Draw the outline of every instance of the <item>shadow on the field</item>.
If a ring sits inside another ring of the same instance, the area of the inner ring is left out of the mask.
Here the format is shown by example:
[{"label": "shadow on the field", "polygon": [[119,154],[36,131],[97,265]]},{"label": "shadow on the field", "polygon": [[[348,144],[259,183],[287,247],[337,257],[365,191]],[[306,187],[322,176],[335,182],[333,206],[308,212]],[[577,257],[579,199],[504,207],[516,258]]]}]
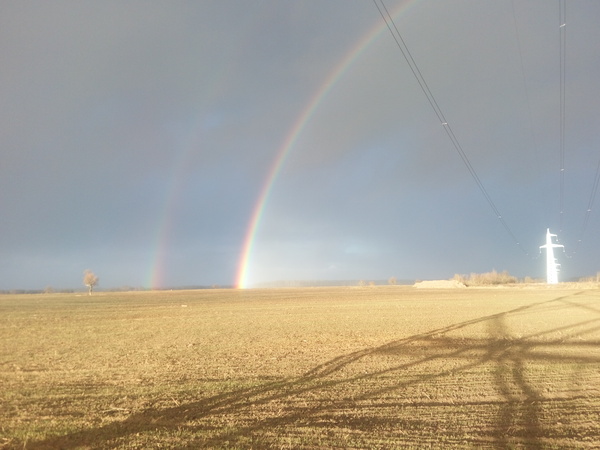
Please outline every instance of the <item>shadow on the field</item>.
[{"label": "shadow on the field", "polygon": [[[444,428],[436,429],[436,417],[418,415],[425,408],[443,408],[463,414],[466,407],[491,412],[484,428],[473,433],[471,444],[505,447],[515,444],[527,448],[540,448],[543,437],[548,435],[542,415],[545,402],[549,402],[540,383],[528,376],[526,365],[531,363],[588,365],[600,363],[600,359],[585,350],[600,345],[599,341],[585,340],[584,336],[600,330],[600,310],[577,301],[578,293],[459,323],[378,346],[340,356],[315,367],[300,377],[235,390],[171,408],[149,409],[131,415],[122,421],[36,442],[27,442],[26,448],[104,448],[126,446],[127,441],[140,433],[160,431],[176,448],[223,447],[270,447],[278,431],[286,427],[320,429],[325,435],[333,426],[372,434],[382,432],[408,436],[406,441],[417,445],[420,437],[428,434],[430,443],[447,432],[450,439],[454,431]],[[468,397],[458,393],[449,396],[447,390],[438,398],[425,392],[418,398],[412,398],[406,390],[451,377],[460,376],[484,365],[490,368],[485,394]],[[551,311],[558,315],[566,308],[582,308],[592,313],[587,320],[523,336],[512,335],[507,320],[530,320],[533,314]],[[464,338],[461,331],[476,325],[487,335],[482,338]],[[180,444],[172,439],[179,432],[186,436]],[[403,414],[376,413],[386,408]],[[197,432],[199,437],[190,443],[190,436]]]}]

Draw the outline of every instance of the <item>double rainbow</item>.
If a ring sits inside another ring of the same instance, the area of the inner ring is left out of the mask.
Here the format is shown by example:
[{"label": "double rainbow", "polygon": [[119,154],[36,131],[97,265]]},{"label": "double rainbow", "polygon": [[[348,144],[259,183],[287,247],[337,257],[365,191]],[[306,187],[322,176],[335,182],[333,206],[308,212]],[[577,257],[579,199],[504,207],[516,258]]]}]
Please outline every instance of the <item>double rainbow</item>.
[{"label": "double rainbow", "polygon": [[[276,155],[271,166],[256,203],[246,232],[235,283],[237,288],[247,288],[252,253],[254,248],[255,238],[271,191],[281,169],[299,137],[302,132],[319,106],[324,100],[328,94],[349,68],[370,45],[388,28],[384,21],[379,21],[376,25],[360,38],[357,42],[332,69],[321,85],[311,97],[290,129]],[[405,11],[418,0],[405,0],[392,13],[393,17]]]}]

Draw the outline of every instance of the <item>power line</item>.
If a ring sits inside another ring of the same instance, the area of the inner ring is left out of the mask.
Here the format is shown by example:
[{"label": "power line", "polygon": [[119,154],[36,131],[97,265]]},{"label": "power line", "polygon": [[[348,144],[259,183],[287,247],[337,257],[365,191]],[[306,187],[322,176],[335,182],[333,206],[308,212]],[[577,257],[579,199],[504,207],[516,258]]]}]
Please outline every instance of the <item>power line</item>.
[{"label": "power line", "polygon": [[596,194],[600,183],[600,160],[597,167],[593,185],[591,194],[589,200],[583,227],[582,236],[586,228],[589,221],[589,217],[594,203]]},{"label": "power line", "polygon": [[589,222],[590,217],[595,200],[596,195],[600,181],[600,160],[597,166],[593,184],[583,224],[579,237],[576,243],[576,250],[572,253],[576,253],[582,241]]},{"label": "power line", "polygon": [[566,115],[565,111],[566,97],[565,91],[566,71],[566,4],[565,0],[559,0],[559,27],[560,49],[560,134],[559,141],[560,178],[559,199],[559,231],[563,232],[564,208],[564,183],[565,167],[564,163],[565,159],[565,129]]},{"label": "power line", "polygon": [[393,38],[409,66],[421,89],[425,95],[429,103],[464,164],[497,218],[518,247],[524,254],[529,255],[523,248],[513,232],[506,222],[480,179],[443,113],[413,58],[394,21],[384,3],[383,0],[373,0],[374,3],[387,26]]},{"label": "power line", "polygon": [[514,27],[515,27],[515,33],[519,55],[520,66],[528,109],[529,117],[529,121],[533,145],[534,145],[536,167],[539,169],[541,166],[539,158],[539,147],[534,129],[534,123],[530,97],[525,70],[521,41],[519,33],[514,0],[511,1]]},{"label": "power line", "polygon": [[[559,16],[560,60],[560,194],[560,226],[561,232],[563,227],[564,205],[565,146],[566,100],[566,16],[566,0],[559,0]],[[582,227],[578,238],[575,244],[575,250],[570,253],[576,254],[579,249],[589,222],[596,195],[600,181],[600,160],[597,166],[587,207]]]}]

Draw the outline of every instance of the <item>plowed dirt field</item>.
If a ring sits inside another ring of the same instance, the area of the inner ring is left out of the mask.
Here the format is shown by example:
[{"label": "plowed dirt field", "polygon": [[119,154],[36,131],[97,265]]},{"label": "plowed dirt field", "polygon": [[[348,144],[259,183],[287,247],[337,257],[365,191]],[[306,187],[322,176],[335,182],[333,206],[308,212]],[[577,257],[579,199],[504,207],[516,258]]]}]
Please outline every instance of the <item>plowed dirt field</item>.
[{"label": "plowed dirt field", "polygon": [[600,446],[600,289],[538,286],[501,288],[426,289],[398,286],[377,287],[183,291],[132,293],[97,293],[90,297],[71,294],[0,296],[0,448],[425,448],[589,448]]}]

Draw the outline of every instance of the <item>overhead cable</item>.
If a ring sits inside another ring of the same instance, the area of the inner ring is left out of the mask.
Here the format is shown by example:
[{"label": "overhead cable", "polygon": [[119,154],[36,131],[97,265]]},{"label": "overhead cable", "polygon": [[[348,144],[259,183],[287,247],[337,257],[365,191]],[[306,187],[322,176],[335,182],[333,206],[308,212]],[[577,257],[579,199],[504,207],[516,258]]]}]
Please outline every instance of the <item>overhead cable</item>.
[{"label": "overhead cable", "polygon": [[530,130],[531,130],[532,140],[534,146],[536,167],[541,167],[539,159],[539,148],[534,129],[534,124],[533,115],[526,75],[521,42],[516,15],[515,6],[515,0],[512,0],[512,9],[516,40],[519,53],[519,58],[521,71],[527,104],[528,106]]},{"label": "overhead cable", "polygon": [[560,49],[560,107],[559,150],[560,172],[559,205],[559,231],[563,232],[564,208],[564,195],[565,155],[565,129],[566,115],[565,111],[566,97],[565,91],[566,71],[566,4],[565,0],[559,0],[559,27]]},{"label": "overhead cable", "polygon": [[582,228],[580,233],[579,238],[576,243],[576,250],[572,253],[576,253],[582,241],[589,222],[590,217],[593,207],[599,184],[600,184],[600,160],[597,166],[593,184],[590,196],[588,203],[584,220]]},{"label": "overhead cable", "polygon": [[[559,0],[559,25],[560,47],[560,227],[562,232],[564,209],[564,181],[565,167],[564,163],[565,159],[565,129],[566,115],[565,111],[566,99],[566,23],[566,0]],[[596,170],[590,196],[588,202],[582,227],[578,238],[575,244],[575,249],[571,254],[576,254],[581,244],[589,222],[600,180],[600,162],[599,160]]]},{"label": "overhead cable", "polygon": [[458,154],[492,210],[508,234],[523,253],[528,254],[523,248],[513,232],[504,219],[475,170],[447,120],[444,115],[412,56],[383,0],[373,0],[379,12],[386,24],[393,38],[422,90]]}]

